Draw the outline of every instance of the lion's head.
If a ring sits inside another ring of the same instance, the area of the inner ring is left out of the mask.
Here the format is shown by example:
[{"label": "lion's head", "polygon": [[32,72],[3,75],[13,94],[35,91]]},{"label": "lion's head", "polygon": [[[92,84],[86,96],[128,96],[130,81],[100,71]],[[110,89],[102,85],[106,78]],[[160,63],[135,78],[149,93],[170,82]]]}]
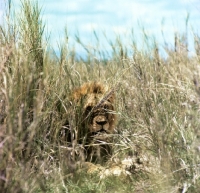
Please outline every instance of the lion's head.
[{"label": "lion's head", "polygon": [[94,135],[98,133],[106,133],[108,134],[113,133],[115,125],[116,117],[114,111],[114,92],[111,90],[109,91],[108,87],[104,86],[100,83],[94,82],[91,83],[87,83],[85,84],[81,87],[75,90],[73,94],[73,97],[78,107],[79,115],[81,118],[81,124],[86,128],[80,128],[87,130],[87,132],[91,134],[89,135]]}]

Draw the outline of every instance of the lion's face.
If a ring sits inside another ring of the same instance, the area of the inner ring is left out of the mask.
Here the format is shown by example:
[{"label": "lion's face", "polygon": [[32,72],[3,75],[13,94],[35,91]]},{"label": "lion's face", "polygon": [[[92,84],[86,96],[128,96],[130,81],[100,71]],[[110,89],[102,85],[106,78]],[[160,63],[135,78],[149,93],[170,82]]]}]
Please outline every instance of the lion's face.
[{"label": "lion's face", "polygon": [[100,133],[104,133],[108,134],[113,133],[114,128],[115,124],[114,125],[115,120],[114,109],[113,104],[108,100],[104,101],[102,104],[97,107],[96,106],[100,101],[102,97],[101,95],[101,97],[97,94],[92,94],[94,95],[90,95],[88,99],[88,103],[85,105],[84,110],[85,113],[84,114],[85,120],[84,120],[88,128],[90,133],[94,135]]}]

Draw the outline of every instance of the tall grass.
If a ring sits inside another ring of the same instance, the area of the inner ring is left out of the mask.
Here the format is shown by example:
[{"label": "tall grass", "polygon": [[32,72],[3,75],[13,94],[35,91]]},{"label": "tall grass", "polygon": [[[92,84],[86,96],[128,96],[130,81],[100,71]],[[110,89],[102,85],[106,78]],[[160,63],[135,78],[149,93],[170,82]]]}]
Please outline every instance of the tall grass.
[{"label": "tall grass", "polygon": [[[143,49],[139,49],[134,38],[131,38],[129,47],[118,37],[115,42],[109,42],[113,52],[111,58],[105,58],[107,51],[98,50],[96,51],[88,49],[88,56],[87,60],[76,59],[76,50],[68,49],[67,41],[59,45],[60,53],[59,57],[49,50],[44,38],[44,26],[41,15],[41,9],[37,1],[22,0],[20,15],[15,17],[10,9],[7,18],[7,24],[1,27],[0,39],[1,43],[0,55],[1,59],[0,68],[0,177],[0,192],[32,192],[36,193],[43,192],[198,192],[200,187],[199,178],[200,173],[199,168],[199,126],[199,75],[200,71],[199,64],[200,59],[199,50],[200,41],[198,35],[194,34],[195,56],[188,56],[187,49],[187,43],[184,38],[187,34],[175,34],[174,48],[164,47],[167,57],[161,55],[156,40],[152,42],[149,36],[145,36]],[[76,160],[72,160],[67,149],[68,145],[65,139],[65,130],[63,126],[67,118],[73,127],[77,124],[73,111],[74,107],[70,104],[70,92],[76,87],[87,81],[99,81],[116,89],[116,112],[119,116],[113,143],[114,154],[111,160],[122,160],[128,157],[137,157],[136,161],[129,170],[131,174],[130,176],[110,176],[101,180],[97,174],[89,174],[77,167]],[[99,61],[94,60],[97,52],[103,59]],[[77,42],[87,49],[87,47],[77,36]],[[131,49],[132,55],[126,53]]]}]

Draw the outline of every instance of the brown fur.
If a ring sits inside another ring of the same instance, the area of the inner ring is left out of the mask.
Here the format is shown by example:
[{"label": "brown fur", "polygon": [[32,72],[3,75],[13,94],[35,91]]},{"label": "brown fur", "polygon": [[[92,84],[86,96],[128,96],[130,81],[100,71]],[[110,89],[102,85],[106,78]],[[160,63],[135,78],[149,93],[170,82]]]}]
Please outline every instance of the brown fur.
[{"label": "brown fur", "polygon": [[97,82],[89,82],[91,83],[86,83],[79,88],[74,91],[72,96],[76,107],[77,135],[78,141],[86,146],[87,154],[87,160],[91,161],[95,159],[99,158],[103,156],[106,156],[111,153],[111,149],[110,145],[102,145],[102,141],[104,142],[110,142],[110,137],[114,130],[116,122],[116,116],[114,112],[114,91],[108,89],[108,87],[101,84]]}]

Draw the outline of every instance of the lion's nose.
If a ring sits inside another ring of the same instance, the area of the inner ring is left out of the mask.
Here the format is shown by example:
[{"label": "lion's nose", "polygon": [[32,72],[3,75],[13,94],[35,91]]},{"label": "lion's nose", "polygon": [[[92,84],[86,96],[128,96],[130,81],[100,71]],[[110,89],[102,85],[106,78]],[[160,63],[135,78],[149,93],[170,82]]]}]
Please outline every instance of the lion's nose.
[{"label": "lion's nose", "polygon": [[108,122],[104,120],[99,120],[95,122],[97,123],[97,124],[102,126],[106,124]]}]

